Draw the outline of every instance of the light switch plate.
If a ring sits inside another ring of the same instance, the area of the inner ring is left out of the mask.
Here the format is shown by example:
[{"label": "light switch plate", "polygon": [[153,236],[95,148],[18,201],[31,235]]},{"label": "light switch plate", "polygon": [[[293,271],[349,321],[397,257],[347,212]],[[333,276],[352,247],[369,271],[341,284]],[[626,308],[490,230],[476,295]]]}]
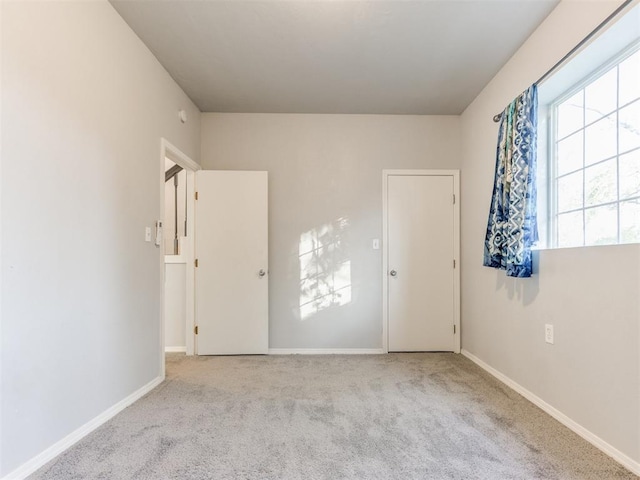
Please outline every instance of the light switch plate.
[{"label": "light switch plate", "polygon": [[374,250],[378,250],[380,247],[380,243],[379,239],[373,239],[372,243],[372,247]]},{"label": "light switch plate", "polygon": [[145,242],[151,242],[151,227],[145,227]]},{"label": "light switch plate", "polygon": [[550,344],[554,344],[554,330],[553,325],[549,324],[545,324],[545,342]]}]

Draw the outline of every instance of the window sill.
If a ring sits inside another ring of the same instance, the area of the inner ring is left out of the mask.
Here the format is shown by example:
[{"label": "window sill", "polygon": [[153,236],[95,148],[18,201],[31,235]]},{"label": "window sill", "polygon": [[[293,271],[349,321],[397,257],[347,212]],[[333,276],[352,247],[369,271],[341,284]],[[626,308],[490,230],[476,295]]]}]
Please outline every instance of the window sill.
[{"label": "window sill", "polygon": [[570,246],[562,247],[540,246],[535,246],[531,248],[532,252],[551,251],[563,250],[578,249],[598,249],[610,247],[627,247],[631,246],[640,247],[640,243],[622,243],[618,244],[595,245],[581,246]]}]

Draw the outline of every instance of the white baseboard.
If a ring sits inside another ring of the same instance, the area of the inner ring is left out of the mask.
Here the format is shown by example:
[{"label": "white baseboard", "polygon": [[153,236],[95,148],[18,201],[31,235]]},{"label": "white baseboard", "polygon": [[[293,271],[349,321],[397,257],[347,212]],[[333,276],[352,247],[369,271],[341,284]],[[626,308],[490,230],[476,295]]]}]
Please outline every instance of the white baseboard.
[{"label": "white baseboard", "polygon": [[285,349],[271,348],[267,351],[269,355],[346,355],[371,354],[381,354],[386,353],[381,349]]},{"label": "white baseboard", "polygon": [[159,376],[150,382],[114,405],[99,415],[77,429],[19,467],[5,476],[2,480],[21,480],[33,473],[54,458],[72,446],[80,440],[146,394],[152,390],[163,381],[163,377]]},{"label": "white baseboard", "polygon": [[186,353],[186,346],[166,346],[165,349],[165,353]]},{"label": "white baseboard", "polygon": [[543,400],[511,379],[466,350],[462,349],[461,353],[480,367],[511,388],[584,439],[621,464],[635,474],[640,476],[640,463],[634,460],[614,447]]}]

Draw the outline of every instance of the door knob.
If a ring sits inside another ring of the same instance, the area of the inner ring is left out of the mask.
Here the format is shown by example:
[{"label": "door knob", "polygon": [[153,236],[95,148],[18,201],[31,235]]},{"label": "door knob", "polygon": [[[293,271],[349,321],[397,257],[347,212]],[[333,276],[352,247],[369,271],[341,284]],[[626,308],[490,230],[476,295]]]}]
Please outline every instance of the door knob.
[{"label": "door knob", "polygon": [[261,269],[260,269],[258,273],[258,276],[261,278],[265,276],[266,274],[265,270]]},{"label": "door knob", "polygon": [[388,273],[393,277],[395,277],[397,274],[396,270],[392,270]]}]

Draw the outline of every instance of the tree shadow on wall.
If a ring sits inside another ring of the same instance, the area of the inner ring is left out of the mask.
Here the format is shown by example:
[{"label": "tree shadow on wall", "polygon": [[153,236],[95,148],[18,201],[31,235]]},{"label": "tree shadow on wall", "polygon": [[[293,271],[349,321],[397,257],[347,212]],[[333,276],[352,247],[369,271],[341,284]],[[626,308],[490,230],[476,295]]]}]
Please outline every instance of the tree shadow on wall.
[{"label": "tree shadow on wall", "polygon": [[300,291],[299,303],[301,320],[305,320],[317,313],[328,308],[346,305],[351,302],[351,267],[346,240],[346,235],[349,225],[348,217],[341,217],[331,222],[301,234],[299,245]]}]

